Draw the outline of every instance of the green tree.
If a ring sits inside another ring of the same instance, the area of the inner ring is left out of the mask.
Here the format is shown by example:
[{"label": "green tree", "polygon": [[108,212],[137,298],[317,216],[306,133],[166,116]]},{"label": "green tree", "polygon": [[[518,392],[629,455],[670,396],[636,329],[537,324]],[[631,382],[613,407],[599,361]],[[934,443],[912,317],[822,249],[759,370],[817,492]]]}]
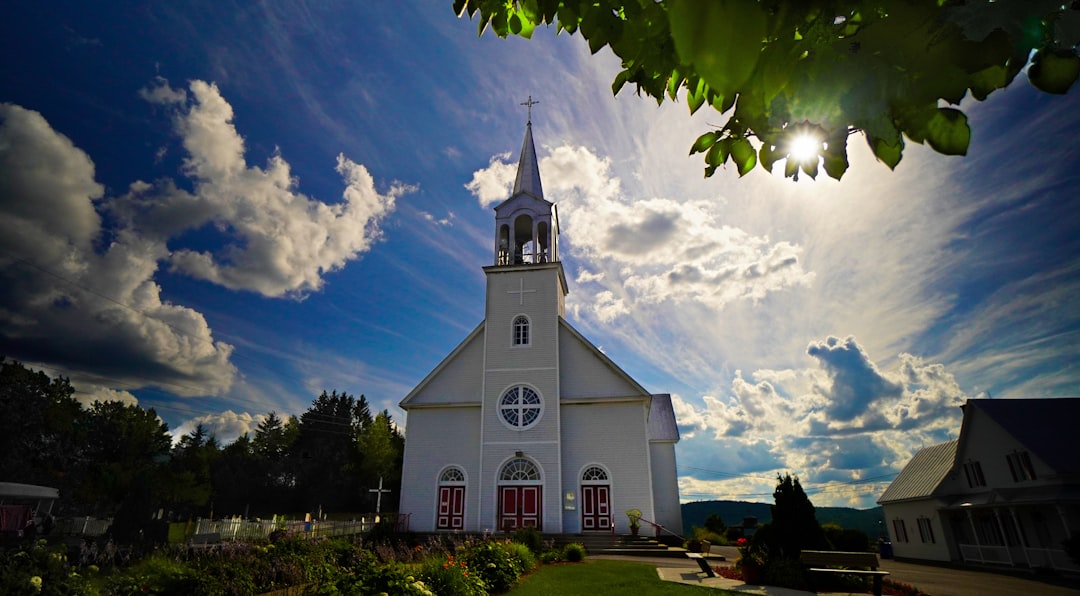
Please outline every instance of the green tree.
[{"label": "green tree", "polygon": [[323,391],[313,402],[311,407],[300,416],[298,434],[292,453],[299,507],[311,512],[320,506],[325,510],[346,510],[355,508],[362,502],[358,475],[359,455],[355,447],[359,434],[373,421],[366,398],[362,395],[358,398],[336,390],[329,393]]},{"label": "green tree", "polygon": [[183,436],[173,449],[169,468],[171,473],[170,482],[171,487],[168,499],[170,503],[178,512],[192,514],[201,512],[208,514],[207,508],[214,496],[214,487],[212,483],[212,466],[221,455],[221,449],[215,437],[209,434],[201,422],[188,434]]},{"label": "green tree", "polygon": [[93,403],[84,419],[85,429],[85,458],[90,465],[80,490],[83,502],[94,503],[106,512],[119,504],[137,483],[163,488],[160,482],[171,447],[171,441],[166,424],[160,420],[153,409],[145,410],[138,406],[115,401]]},{"label": "green tree", "polygon": [[396,511],[399,498],[403,462],[404,438],[394,424],[388,410],[383,410],[358,435],[357,446],[360,462],[358,469],[362,485],[372,488],[377,488],[382,478],[383,488],[392,491],[382,497],[382,511]]},{"label": "green tree", "polygon": [[716,513],[710,513],[704,521],[704,528],[709,531],[720,536],[725,536],[727,528],[721,516]]},{"label": "green tree", "polygon": [[723,125],[698,137],[689,153],[704,153],[707,177],[730,160],[742,176],[758,165],[771,172],[775,163],[785,160],[784,175],[797,179],[800,172],[815,178],[821,166],[833,178],[840,179],[848,167],[847,138],[860,131],[877,158],[892,169],[900,162],[906,139],[947,155],[966,154],[971,134],[965,113],[951,106],[968,96],[980,101],[996,90],[1008,86],[1031,58],[1028,78],[1036,88],[1049,93],[1065,94],[1080,74],[1080,61],[1075,48],[1080,39],[1080,8],[1074,3],[1050,0],[454,0],[455,13],[476,18],[481,35],[489,26],[497,36],[518,35],[529,38],[537,26],[556,24],[558,32],[580,33],[594,53],[607,46],[622,62],[611,88],[616,95],[627,83],[659,102],[677,99],[682,91],[691,113],[706,105],[727,118]]},{"label": "green tree", "polygon": [[771,507],[771,521],[759,530],[754,537],[755,545],[762,545],[766,547],[770,557],[797,558],[802,550],[816,550],[829,548],[824,533],[816,518],[815,508],[803,490],[797,477],[786,474],[778,477],[778,483],[773,493],[774,503]]},{"label": "green tree", "polygon": [[52,486],[60,489],[62,500],[70,497],[72,488],[78,485],[83,465],[83,442],[79,436],[79,422],[84,415],[82,406],[72,397],[74,390],[67,379],[60,377],[54,379],[42,372],[29,369],[17,362],[0,358],[0,454],[0,478],[9,481]]}]

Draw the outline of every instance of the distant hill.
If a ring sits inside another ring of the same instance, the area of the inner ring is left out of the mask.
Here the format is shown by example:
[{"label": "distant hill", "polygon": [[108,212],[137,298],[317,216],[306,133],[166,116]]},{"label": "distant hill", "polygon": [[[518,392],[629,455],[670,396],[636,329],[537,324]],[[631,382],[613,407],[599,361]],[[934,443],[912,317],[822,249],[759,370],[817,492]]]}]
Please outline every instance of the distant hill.
[{"label": "distant hill", "polygon": [[[727,526],[742,524],[744,516],[756,516],[759,523],[768,523],[771,519],[770,504],[739,501],[700,501],[682,504],[683,531],[685,535],[689,535],[692,526],[703,527],[707,516],[714,513],[719,514]],[[883,512],[881,506],[863,510],[845,507],[814,507],[818,523],[834,522],[843,527],[861,530],[869,536],[871,541],[875,541],[882,530]]]}]

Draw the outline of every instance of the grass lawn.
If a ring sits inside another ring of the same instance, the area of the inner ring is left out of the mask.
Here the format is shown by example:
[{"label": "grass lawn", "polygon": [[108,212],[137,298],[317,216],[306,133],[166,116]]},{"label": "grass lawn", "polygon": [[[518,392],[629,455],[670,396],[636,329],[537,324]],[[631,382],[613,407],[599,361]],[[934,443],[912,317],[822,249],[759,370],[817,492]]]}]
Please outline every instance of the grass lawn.
[{"label": "grass lawn", "polygon": [[668,595],[688,596],[709,594],[714,596],[737,593],[714,589],[663,581],[658,576],[655,565],[622,561],[602,560],[588,560],[580,564],[543,565],[535,572],[522,579],[519,585],[509,593],[513,596],[555,596],[585,594],[592,596],[635,594],[635,596]]}]

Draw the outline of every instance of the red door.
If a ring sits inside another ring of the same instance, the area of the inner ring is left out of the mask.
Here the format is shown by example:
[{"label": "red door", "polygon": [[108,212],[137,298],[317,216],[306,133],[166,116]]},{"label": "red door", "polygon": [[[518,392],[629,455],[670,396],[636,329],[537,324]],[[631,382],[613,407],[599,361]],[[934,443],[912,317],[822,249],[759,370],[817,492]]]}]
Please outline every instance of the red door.
[{"label": "red door", "polygon": [[582,485],[582,502],[583,530],[589,531],[610,530],[611,525],[610,498],[610,487],[606,485]]},{"label": "red door", "polygon": [[541,530],[541,486],[502,486],[500,488],[499,527],[505,530],[512,530],[523,527],[531,526]]},{"label": "red door", "polygon": [[464,486],[441,486],[439,490],[439,501],[437,523],[437,529],[444,529],[459,530],[463,529],[464,505]]}]

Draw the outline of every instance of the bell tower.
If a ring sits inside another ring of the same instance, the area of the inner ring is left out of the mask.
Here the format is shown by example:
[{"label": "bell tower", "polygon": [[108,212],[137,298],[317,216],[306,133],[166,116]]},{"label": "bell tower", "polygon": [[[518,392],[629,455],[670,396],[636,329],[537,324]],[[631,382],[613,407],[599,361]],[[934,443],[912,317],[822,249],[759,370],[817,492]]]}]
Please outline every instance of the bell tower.
[{"label": "bell tower", "polygon": [[558,251],[558,220],[556,206],[544,198],[530,120],[527,124],[514,186],[509,198],[495,207],[494,264],[484,267],[487,283],[484,331],[484,373],[481,424],[480,484],[493,482],[499,498],[481,505],[480,517],[486,526],[504,529],[533,524],[545,531],[562,531],[562,485],[560,411],[559,332],[565,313],[566,282]]}]

